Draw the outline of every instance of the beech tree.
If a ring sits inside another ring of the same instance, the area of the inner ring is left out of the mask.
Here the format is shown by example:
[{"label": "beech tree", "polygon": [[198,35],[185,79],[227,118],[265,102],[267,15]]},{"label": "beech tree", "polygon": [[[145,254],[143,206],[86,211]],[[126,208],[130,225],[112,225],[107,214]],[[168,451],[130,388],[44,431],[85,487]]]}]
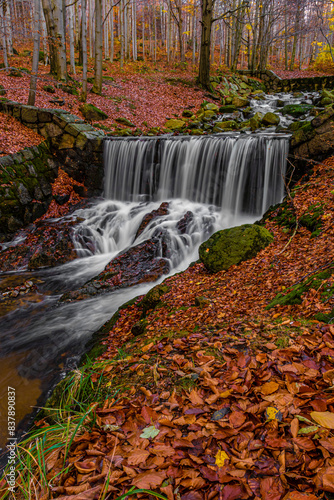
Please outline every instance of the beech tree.
[{"label": "beech tree", "polygon": [[233,14],[241,9],[245,9],[248,5],[248,0],[240,0],[237,6],[222,13],[214,18],[214,11],[216,0],[201,0],[201,12],[202,16],[201,21],[201,38],[200,55],[199,66],[198,83],[203,87],[209,89],[210,87],[210,59],[211,45],[212,27],[213,23],[221,19],[223,19],[229,14]]}]

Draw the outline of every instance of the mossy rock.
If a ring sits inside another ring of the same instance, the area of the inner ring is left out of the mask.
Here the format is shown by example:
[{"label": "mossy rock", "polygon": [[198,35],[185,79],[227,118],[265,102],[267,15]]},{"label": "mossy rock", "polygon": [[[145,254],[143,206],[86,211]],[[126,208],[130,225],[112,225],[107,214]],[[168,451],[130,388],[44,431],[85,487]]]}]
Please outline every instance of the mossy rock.
[{"label": "mossy rock", "polygon": [[309,112],[313,107],[312,105],[306,104],[291,104],[289,105],[285,105],[282,110],[282,114],[285,115],[289,115],[297,118]]},{"label": "mossy rock", "polygon": [[238,108],[240,108],[244,107],[249,106],[250,102],[249,99],[242,97],[238,96],[234,96],[232,100],[232,105]]},{"label": "mossy rock", "polygon": [[237,107],[233,105],[224,105],[219,108],[219,112],[222,113],[232,113],[237,110]]},{"label": "mossy rock", "polygon": [[3,85],[0,84],[0,96],[2,96],[6,95],[7,92]]},{"label": "mossy rock", "polygon": [[218,272],[222,270],[228,270],[232,265],[236,265],[246,260],[252,259],[263,249],[273,241],[273,236],[267,229],[261,226],[253,224],[247,224],[219,231],[213,234],[206,242],[202,243],[199,249],[199,255],[200,259],[208,271],[213,272]]},{"label": "mossy rock", "polygon": [[189,118],[193,116],[193,112],[190,110],[186,109],[182,112],[182,116],[186,118]]},{"label": "mossy rock", "polygon": [[104,120],[108,118],[108,115],[101,110],[95,106],[89,103],[82,104],[79,108],[86,120],[91,121],[97,121]]},{"label": "mossy rock", "polygon": [[302,122],[296,131],[294,131],[291,141],[291,145],[294,146],[308,141],[315,137],[316,133],[311,123],[312,122],[307,121],[306,122]]},{"label": "mossy rock", "polygon": [[165,128],[166,128],[172,131],[177,131],[181,130],[185,127],[186,123],[182,120],[174,119],[169,119],[165,124]]},{"label": "mossy rock", "polygon": [[231,130],[235,130],[239,128],[239,126],[237,122],[233,120],[229,120],[231,121],[217,122],[216,122],[213,129],[213,133],[226,132],[224,131]]},{"label": "mossy rock", "polygon": [[274,126],[279,125],[280,121],[280,117],[274,113],[270,112],[267,112],[262,119],[262,123],[267,126]]},{"label": "mossy rock", "polygon": [[212,103],[208,103],[203,106],[203,107],[205,111],[213,111],[214,113],[218,113],[219,109],[219,106],[215,105],[217,104]]},{"label": "mossy rock", "polygon": [[318,290],[322,285],[324,281],[331,277],[334,271],[334,267],[321,272],[320,272],[308,278],[302,283],[296,285],[291,288],[285,293],[278,293],[274,299],[270,303],[266,308],[267,310],[279,305],[279,306],[294,305],[302,304],[303,299],[302,298],[303,294],[312,289]]},{"label": "mossy rock", "polygon": [[135,125],[129,120],[123,117],[118,117],[120,118],[116,118],[116,122],[117,122],[124,125],[128,127],[132,127],[134,128],[137,126]]},{"label": "mossy rock", "polygon": [[148,292],[140,303],[139,305],[142,307],[142,317],[146,317],[147,311],[154,309],[161,303],[161,297],[171,289],[166,285],[161,284],[154,287]]},{"label": "mossy rock", "polygon": [[43,90],[49,93],[53,93],[51,94],[55,93],[55,88],[51,85],[44,85],[43,88]]},{"label": "mossy rock", "polygon": [[78,96],[79,94],[78,90],[74,87],[76,86],[61,84],[59,86],[62,91],[66,93],[71,95],[75,95]]},{"label": "mossy rock", "polygon": [[45,55],[44,51],[39,51],[39,62],[44,62],[45,56]]},{"label": "mossy rock", "polygon": [[198,129],[194,128],[196,129],[191,129],[190,134],[190,135],[197,136],[204,135],[204,131],[200,129]]}]

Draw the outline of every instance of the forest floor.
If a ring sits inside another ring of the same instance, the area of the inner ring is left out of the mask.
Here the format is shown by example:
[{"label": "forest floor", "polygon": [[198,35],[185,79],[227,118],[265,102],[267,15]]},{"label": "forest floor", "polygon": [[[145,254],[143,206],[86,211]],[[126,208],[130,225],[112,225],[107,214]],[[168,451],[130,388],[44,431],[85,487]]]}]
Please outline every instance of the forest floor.
[{"label": "forest floor", "polygon": [[[131,495],[144,499],[163,494],[169,500],[238,500],[242,499],[285,500],[313,500],[317,498],[333,498],[334,488],[334,327],[330,324],[333,316],[334,266],[334,157],[317,166],[311,176],[306,176],[293,189],[286,203],[269,214],[265,226],[274,234],[274,242],[252,259],[215,274],[208,273],[200,262],[164,281],[161,296],[147,309],[141,296],[124,307],[105,327],[104,354],[72,373],[61,387],[57,406],[38,422],[37,434],[22,445],[15,499],[28,498],[72,500],[119,499],[133,488]],[[266,309],[278,293],[290,297],[286,304]],[[135,336],[132,329],[144,315],[146,327],[144,335]],[[41,461],[41,442],[45,451]]]}]

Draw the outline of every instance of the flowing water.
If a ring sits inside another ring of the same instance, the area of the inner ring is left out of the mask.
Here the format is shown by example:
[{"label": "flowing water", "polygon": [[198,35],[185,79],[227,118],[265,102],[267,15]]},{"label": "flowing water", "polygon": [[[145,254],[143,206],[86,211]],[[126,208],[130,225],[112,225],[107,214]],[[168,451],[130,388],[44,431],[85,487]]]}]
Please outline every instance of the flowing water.
[{"label": "flowing water", "polygon": [[[8,286],[13,281],[34,280],[38,285],[38,294],[19,303],[17,309],[0,317],[0,346],[2,391],[0,400],[5,402],[8,382],[16,387],[19,419],[30,412],[32,407],[42,403],[47,391],[61,375],[75,366],[90,335],[109,319],[118,307],[135,296],[145,293],[152,287],[152,283],[121,290],[79,302],[59,304],[58,300],[65,291],[74,290],[101,272],[111,259],[134,244],[144,241],[161,232],[168,234],[171,273],[185,269],[191,261],[198,259],[198,245],[217,230],[257,220],[270,205],[280,202],[284,194],[284,179],[289,143],[289,136],[264,134],[255,135],[227,134],[203,137],[171,137],[114,139],[105,141],[105,195],[87,208],[78,210],[73,216],[84,220],[76,227],[74,239],[78,255],[76,260],[56,268],[30,272],[0,274],[0,287]],[[158,208],[163,201],[169,201],[168,214],[151,220],[140,236],[136,238],[138,228],[145,215]],[[6,415],[1,406],[0,446],[6,442]],[[186,231],[182,235],[178,229],[178,222],[190,211],[193,215]]]}]

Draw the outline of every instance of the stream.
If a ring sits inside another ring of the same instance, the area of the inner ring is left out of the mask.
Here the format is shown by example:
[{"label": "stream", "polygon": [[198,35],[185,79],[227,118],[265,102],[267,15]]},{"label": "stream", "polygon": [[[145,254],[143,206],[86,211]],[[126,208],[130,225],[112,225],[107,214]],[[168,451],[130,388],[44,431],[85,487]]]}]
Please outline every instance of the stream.
[{"label": "stream", "polygon": [[[66,217],[82,221],[75,226],[73,238],[77,259],[54,268],[43,268],[36,271],[19,270],[0,274],[0,292],[4,293],[9,288],[20,286],[14,309],[8,309],[0,302],[0,445],[4,449],[7,439],[7,386],[15,387],[17,438],[21,437],[31,422],[31,412],[44,404],[55,384],[77,365],[89,339],[113,314],[120,306],[132,298],[146,293],[156,282],[145,283],[115,290],[73,302],[58,302],[62,294],[76,290],[103,271],[108,263],[131,247],[150,241],[158,242],[160,255],[168,263],[169,275],[182,271],[198,258],[198,245],[217,230],[258,220],[270,205],[280,202],[284,195],[284,178],[289,145],[289,135],[270,132],[256,134],[235,133],[196,137],[159,137],[117,138],[105,141],[105,198],[91,201],[88,207],[80,209]],[[152,217],[139,234],[138,229],[145,217],[157,210],[164,202],[168,203],[167,214]],[[276,107],[270,95],[265,101],[252,103],[254,110],[263,112]],[[4,245],[3,249],[20,244],[23,236]],[[180,224],[187,216],[189,220],[182,231]],[[168,274],[164,274],[158,281],[165,279]],[[168,252],[161,249],[168,246]]]}]

